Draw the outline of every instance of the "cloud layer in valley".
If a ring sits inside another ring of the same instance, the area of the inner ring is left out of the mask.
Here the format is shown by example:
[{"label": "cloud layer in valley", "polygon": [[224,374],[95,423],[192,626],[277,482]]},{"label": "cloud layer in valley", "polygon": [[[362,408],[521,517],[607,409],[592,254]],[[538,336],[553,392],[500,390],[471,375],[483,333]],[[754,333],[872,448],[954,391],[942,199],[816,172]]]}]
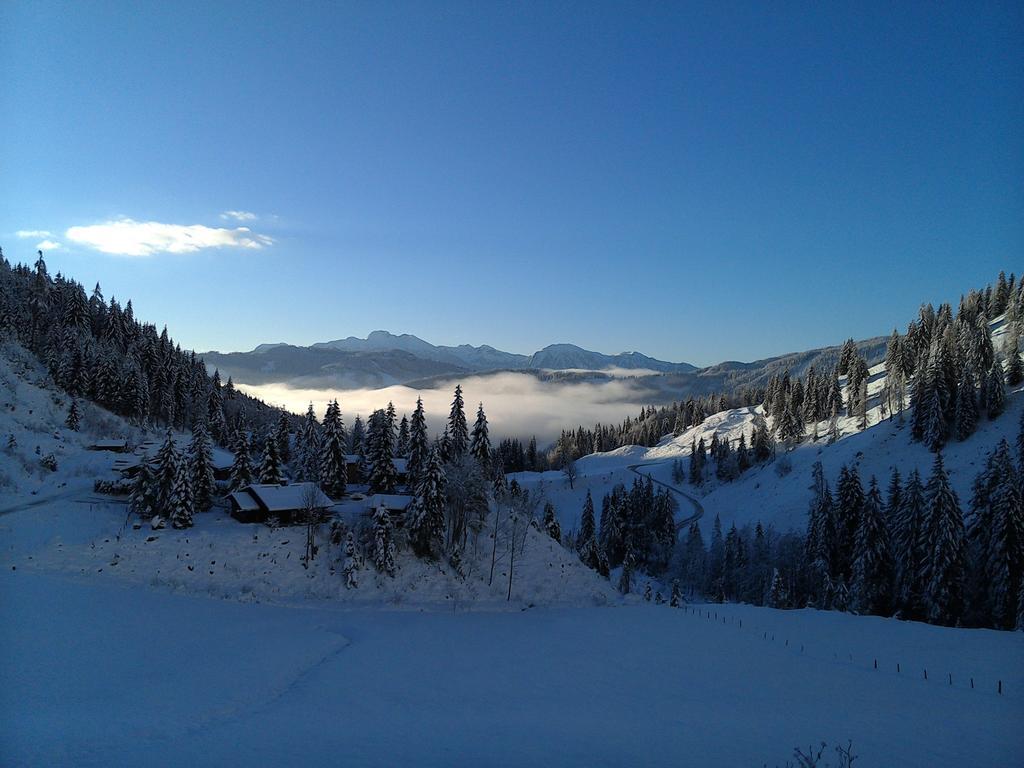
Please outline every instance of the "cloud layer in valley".
[{"label": "cloud layer in valley", "polygon": [[127,217],[92,225],[71,227],[65,233],[66,238],[75,243],[109,254],[142,257],[163,253],[179,254],[189,253],[208,248],[232,247],[247,249],[261,249],[272,244],[274,240],[268,236],[254,233],[248,227],[224,228],[207,226],[198,224],[190,225],[170,224],[152,221],[140,222]]},{"label": "cloud layer in valley", "polygon": [[[607,380],[599,382],[562,382],[542,381],[528,374],[503,373],[460,378],[469,422],[473,424],[478,402],[483,402],[493,440],[509,436],[528,437],[535,434],[540,442],[552,441],[565,429],[598,423],[617,423],[627,416],[635,416],[645,403],[636,387],[627,380]],[[346,425],[350,428],[356,413],[364,418],[375,409],[385,407],[390,400],[400,414],[413,412],[418,395],[422,397],[429,427],[432,431],[442,429],[450,408],[455,381],[433,389],[418,390],[405,386],[344,391],[292,388],[284,384],[241,385],[242,389],[272,404],[283,406],[292,412],[303,413],[311,402],[321,418],[328,402],[336,396],[339,400]]]}]

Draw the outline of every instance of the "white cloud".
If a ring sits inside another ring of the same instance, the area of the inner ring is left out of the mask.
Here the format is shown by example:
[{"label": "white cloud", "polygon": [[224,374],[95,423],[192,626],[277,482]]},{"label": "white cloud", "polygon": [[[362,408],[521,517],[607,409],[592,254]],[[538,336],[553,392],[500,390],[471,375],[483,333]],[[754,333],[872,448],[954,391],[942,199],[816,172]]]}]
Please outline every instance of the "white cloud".
[{"label": "white cloud", "polygon": [[62,248],[61,243],[48,239],[46,239],[36,244],[36,250],[49,251],[56,250]]},{"label": "white cloud", "polygon": [[207,248],[232,247],[250,249],[260,249],[274,243],[269,236],[252,233],[248,227],[226,228],[216,228],[203,225],[183,225],[154,222],[138,222],[126,217],[93,225],[70,227],[65,234],[67,239],[105,253],[130,256],[148,256],[160,253],[188,253]]},{"label": "white cloud", "polygon": [[51,238],[53,234],[48,231],[42,230],[19,230],[14,234],[19,238],[23,239],[40,238]]},{"label": "white cloud", "polygon": [[247,221],[255,221],[258,217],[256,214],[251,212],[238,210],[228,210],[220,214],[220,218],[224,220]]}]

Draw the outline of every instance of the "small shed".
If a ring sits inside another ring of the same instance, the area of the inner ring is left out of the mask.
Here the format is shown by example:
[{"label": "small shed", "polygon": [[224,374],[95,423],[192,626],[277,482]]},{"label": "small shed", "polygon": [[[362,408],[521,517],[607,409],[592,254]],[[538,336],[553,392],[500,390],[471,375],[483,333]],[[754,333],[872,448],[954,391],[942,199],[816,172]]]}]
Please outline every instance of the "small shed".
[{"label": "small shed", "polygon": [[361,466],[362,458],[359,454],[345,454],[346,466],[346,479],[349,484],[357,484],[362,482],[362,470]]},{"label": "small shed", "polygon": [[232,516],[241,522],[249,523],[264,522],[271,517],[276,517],[284,524],[290,524],[298,520],[311,500],[315,509],[324,510],[334,505],[334,501],[327,497],[315,483],[303,483],[287,485],[253,484],[228,495]]}]

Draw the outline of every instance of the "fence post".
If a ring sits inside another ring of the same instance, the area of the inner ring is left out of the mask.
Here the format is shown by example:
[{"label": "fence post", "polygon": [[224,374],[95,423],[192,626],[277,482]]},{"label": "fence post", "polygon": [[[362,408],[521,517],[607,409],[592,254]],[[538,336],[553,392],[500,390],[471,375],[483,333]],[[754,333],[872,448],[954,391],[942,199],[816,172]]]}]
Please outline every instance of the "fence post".
[{"label": "fence post", "polygon": [[924,679],[927,680],[928,678],[927,673],[927,669],[924,669]]},{"label": "fence post", "polygon": [[998,692],[1001,696],[1002,692],[1002,682],[1000,679],[998,682]]},{"label": "fence post", "polygon": [[951,673],[948,673],[949,681],[949,685],[952,686],[952,677]]},{"label": "fence post", "polygon": [[874,659],[874,669],[878,670],[878,664],[877,659]]},{"label": "fence post", "polygon": [[899,675],[901,671],[900,664],[898,661],[896,665],[897,667],[897,672]]}]

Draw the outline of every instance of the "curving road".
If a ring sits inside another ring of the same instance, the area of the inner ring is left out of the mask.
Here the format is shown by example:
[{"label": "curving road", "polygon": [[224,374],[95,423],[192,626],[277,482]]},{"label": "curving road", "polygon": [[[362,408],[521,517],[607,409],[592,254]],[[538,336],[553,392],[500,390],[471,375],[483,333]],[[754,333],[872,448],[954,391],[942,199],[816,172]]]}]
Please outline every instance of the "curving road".
[{"label": "curving road", "polygon": [[646,463],[631,465],[626,468],[645,479],[649,479],[655,484],[666,488],[691,504],[694,510],[694,514],[676,521],[676,527],[677,532],[702,518],[705,510],[699,500],[676,487],[655,478],[649,474],[638,471],[642,467],[663,465],[669,461],[656,461]]}]

